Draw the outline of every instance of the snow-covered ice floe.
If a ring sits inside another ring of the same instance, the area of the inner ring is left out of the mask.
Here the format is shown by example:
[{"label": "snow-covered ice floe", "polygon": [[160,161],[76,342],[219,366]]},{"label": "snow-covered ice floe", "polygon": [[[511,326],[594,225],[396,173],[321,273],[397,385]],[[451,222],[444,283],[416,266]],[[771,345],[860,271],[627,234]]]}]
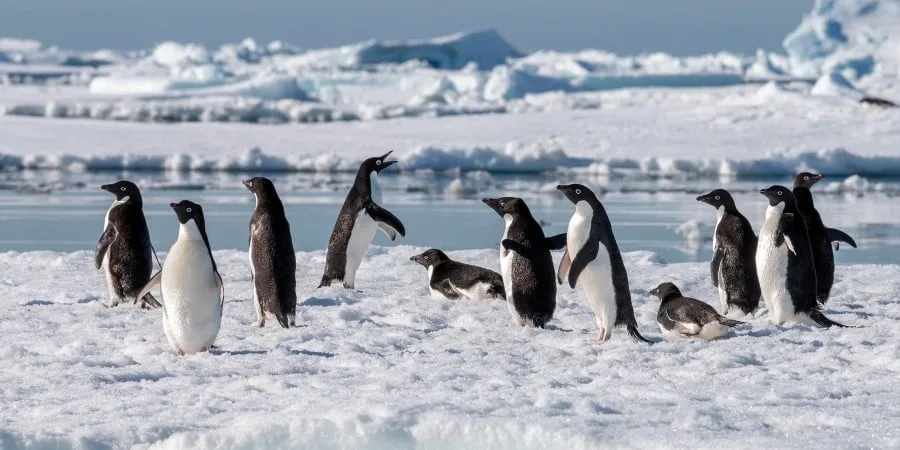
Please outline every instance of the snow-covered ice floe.
[{"label": "snow-covered ice floe", "polygon": [[[835,288],[825,312],[832,318],[864,328],[819,329],[804,325],[774,326],[763,317],[751,318],[720,341],[661,339],[655,321],[658,301],[647,293],[661,281],[675,281],[687,294],[712,303],[716,297],[705,263],[667,264],[650,252],[624,254],[640,330],[657,344],[636,343],[619,329],[608,342],[597,346],[594,318],[579,291],[561,287],[555,316],[545,331],[514,326],[503,301],[437,301],[428,296],[425,271],[407,259],[424,247],[371,247],[359,273],[356,291],[337,287],[315,290],[324,263],[325,251],[298,253],[298,328],[285,330],[278,327],[250,328],[255,316],[245,250],[214,251],[227,290],[223,325],[213,353],[182,357],[171,353],[163,335],[161,310],[145,311],[127,304],[110,310],[100,305],[107,291],[102,272],[94,270],[90,251],[0,253],[0,311],[0,345],[2,400],[0,439],[3,447],[106,448],[424,448],[575,449],[672,445],[691,447],[897,447],[900,443],[896,425],[900,395],[895,381],[900,370],[900,318],[897,314],[900,266],[838,266]],[[497,249],[450,252],[452,258],[498,270]]]}]

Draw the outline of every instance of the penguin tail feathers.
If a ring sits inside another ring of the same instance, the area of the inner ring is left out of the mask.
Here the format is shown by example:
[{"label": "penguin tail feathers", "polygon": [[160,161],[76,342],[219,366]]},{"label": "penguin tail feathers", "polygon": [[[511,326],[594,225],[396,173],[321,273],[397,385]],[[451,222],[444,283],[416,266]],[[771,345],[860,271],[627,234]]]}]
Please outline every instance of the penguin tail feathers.
[{"label": "penguin tail feathers", "polygon": [[136,299],[135,303],[139,303],[142,308],[149,309],[153,309],[161,307],[161,303],[157,300],[155,298],[151,293],[148,293],[139,300]]},{"label": "penguin tail feathers", "polygon": [[506,299],[505,288],[503,285],[491,285],[487,290],[487,294],[492,298],[498,299],[497,298],[505,300]]},{"label": "penguin tail feathers", "polygon": [[827,317],[820,311],[815,310],[809,313],[810,318],[817,326],[825,328],[829,328],[833,326],[844,328],[857,328],[859,327],[846,325],[832,320]]},{"label": "penguin tail feathers", "polygon": [[534,313],[528,317],[532,322],[535,327],[541,328],[545,328],[546,324],[552,319],[552,314]]},{"label": "penguin tail feathers", "polygon": [[731,319],[728,318],[723,316],[719,316],[717,319],[720,324],[730,327],[734,327],[740,325],[747,323],[745,322],[739,321]]},{"label": "penguin tail feathers", "polygon": [[641,335],[637,329],[636,325],[632,324],[628,324],[626,327],[628,334],[636,341],[640,342],[642,341],[651,345],[653,342],[645,338]]},{"label": "penguin tail feathers", "polygon": [[289,318],[283,313],[279,313],[277,314],[276,315],[276,319],[281,326],[286,329],[290,328],[291,322]]}]

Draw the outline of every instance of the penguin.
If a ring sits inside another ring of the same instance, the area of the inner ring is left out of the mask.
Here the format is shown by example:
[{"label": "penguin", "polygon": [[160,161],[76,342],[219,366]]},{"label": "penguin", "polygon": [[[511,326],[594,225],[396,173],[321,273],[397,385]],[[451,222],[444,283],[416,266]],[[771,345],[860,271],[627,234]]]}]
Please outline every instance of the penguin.
[{"label": "penguin", "polygon": [[428,271],[429,283],[429,290],[433,298],[455,300],[463,298],[471,299],[492,298],[506,299],[505,289],[502,277],[499,273],[488,269],[451,260],[442,250],[431,248],[422,253],[410,257],[411,260],[425,267]]},{"label": "penguin", "polygon": [[100,188],[116,196],[105,216],[103,230],[96,247],[94,260],[96,269],[104,268],[111,302],[102,306],[115,308],[122,300],[131,298],[144,309],[157,308],[162,305],[149,293],[140,297],[136,297],[137,292],[150,280],[153,268],[153,251],[146,220],[142,210],[142,196],[138,187],[132,181],[120,180],[115,183],[102,185]]},{"label": "penguin", "polygon": [[397,162],[385,160],[392,152],[390,151],[381,156],[366,159],[359,168],[353,185],[347,196],[338,216],[329,241],[324,272],[319,288],[329,286],[335,283],[342,283],[345,288],[353,290],[356,272],[368,247],[374,238],[377,229],[381,229],[393,242],[397,235],[405,236],[405,228],[399,219],[381,206],[382,196],[376,177],[379,173]]},{"label": "penguin", "polygon": [[295,325],[297,296],[296,291],[296,257],[291,235],[290,226],[285,215],[284,207],[271,180],[264,177],[255,177],[243,181],[244,186],[254,194],[256,203],[249,225],[249,253],[254,302],[257,319],[252,327],[264,327],[266,314],[274,315],[280,325],[285,329]]},{"label": "penguin", "polygon": [[524,200],[513,197],[485,198],[481,200],[505,220],[505,226],[500,247],[501,272],[508,309],[516,323],[520,326],[545,328],[546,324],[552,319],[556,305],[556,285],[553,280],[554,266],[550,251],[565,247],[565,233],[547,239],[541,226],[533,216]]},{"label": "penguin", "polygon": [[146,294],[157,284],[161,285],[163,304],[163,328],[169,344],[177,354],[182,355],[208,351],[217,337],[221,324],[225,294],[223,282],[212,254],[206,230],[202,206],[187,200],[171,204],[179,223],[178,237],[170,249],[161,270],[157,272],[139,294]]},{"label": "penguin", "polygon": [[657,296],[661,301],[657,316],[657,321],[662,334],[677,335],[685,337],[697,337],[708,340],[718,339],[726,334],[729,328],[746,323],[740,321],[729,319],[720,314],[711,306],[694,298],[684,297],[678,287],[670,282],[665,282],[650,291],[651,295]]},{"label": "penguin", "polygon": [[828,318],[820,311],[820,307],[816,300],[817,288],[817,280],[812,250],[804,219],[797,208],[796,201],[791,191],[784,186],[774,185],[759,192],[770,200],[765,219],[760,232],[756,256],[757,271],[763,298],[767,307],[770,320],[779,325],[789,322],[813,323],[821,327],[846,326]]},{"label": "penguin", "polygon": [[811,187],[824,177],[822,175],[806,172],[802,172],[795,177],[793,184],[793,194],[796,199],[797,207],[805,221],[812,249],[817,279],[817,301],[824,305],[828,299],[833,285],[835,267],[832,243],[844,242],[856,248],[856,243],[851,237],[842,231],[835,229],[826,228],[819,213],[815,207],[811,192]]},{"label": "penguin", "polygon": [[557,187],[575,206],[575,210],[569,222],[567,232],[567,247],[562,257],[556,279],[561,285],[566,278],[570,287],[574,289],[578,283],[586,295],[588,304],[594,313],[598,329],[598,342],[602,344],[610,338],[613,327],[625,325],[628,334],[635,340],[651,343],[639,333],[632,303],[627,273],[607,214],[602,204],[590,189],[581,184],[557,185]]},{"label": "penguin", "polygon": [[697,201],[706,203],[716,208],[717,219],[713,237],[713,254],[710,264],[713,285],[718,288],[721,314],[726,315],[732,308],[740,310],[744,314],[751,314],[756,310],[759,304],[761,293],[757,276],[755,255],[758,243],[758,239],[750,223],[738,210],[730,193],[723,189],[717,189],[697,197]]}]

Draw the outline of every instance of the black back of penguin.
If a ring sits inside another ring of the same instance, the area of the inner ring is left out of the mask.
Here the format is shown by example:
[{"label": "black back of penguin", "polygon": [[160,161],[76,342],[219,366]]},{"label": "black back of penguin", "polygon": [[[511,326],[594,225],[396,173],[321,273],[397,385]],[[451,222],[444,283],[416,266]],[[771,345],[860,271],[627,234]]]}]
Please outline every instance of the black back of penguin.
[{"label": "black back of penguin", "polygon": [[[716,247],[711,264],[711,272],[714,284],[726,292],[728,305],[737,306],[745,315],[757,310],[761,296],[761,290],[757,273],[755,256],[758,243],[758,239],[751,224],[739,211],[730,193],[723,189],[716,189],[707,194],[697,197],[697,200],[709,204],[717,209],[723,208],[722,216],[718,223],[715,231]],[[721,269],[722,280],[718,280]],[[724,286],[718,284],[724,282]]]},{"label": "black back of penguin", "polygon": [[[429,249],[420,254],[413,256],[409,259],[416,262],[427,268],[432,267],[429,283],[432,288],[441,292],[449,298],[455,298],[459,295],[447,295],[446,289],[454,287],[466,290],[476,288],[480,283],[489,287],[486,293],[495,298],[506,299],[505,289],[501,275],[495,271],[477,266],[468,264],[453,260],[442,251],[438,249]],[[452,287],[446,285],[445,282],[452,284]]]},{"label": "black back of penguin", "polygon": [[[142,208],[143,202],[140,190],[133,182],[121,180],[117,182],[101,186],[101,188],[115,195],[117,202],[124,202],[108,211],[108,222],[98,242],[95,254],[95,265],[99,270],[104,258],[108,256],[108,271],[112,278],[112,285],[120,299],[133,298],[151,278],[153,266],[153,254],[148,226]],[[145,301],[148,306],[161,306],[149,293]]]},{"label": "black back of penguin", "polygon": [[256,177],[244,181],[244,185],[256,196],[257,202],[250,221],[250,234],[249,239],[252,250],[250,257],[254,268],[253,277],[254,286],[262,311],[273,314],[283,328],[288,328],[294,325],[297,298],[296,291],[296,258],[289,223],[286,217],[283,205],[272,182],[265,177]]},{"label": "black back of penguin", "polygon": [[511,242],[512,250],[504,248],[504,252],[513,251],[519,256],[514,258],[511,273],[513,292],[506,292],[507,297],[512,295],[514,308],[522,316],[532,321],[535,326],[543,328],[552,317],[556,306],[556,289],[554,265],[546,237],[540,224],[536,221],[523,199],[512,197],[504,197],[495,199],[482,199],[485,203],[493,209],[502,217],[508,214],[513,218],[507,230],[505,240]]}]

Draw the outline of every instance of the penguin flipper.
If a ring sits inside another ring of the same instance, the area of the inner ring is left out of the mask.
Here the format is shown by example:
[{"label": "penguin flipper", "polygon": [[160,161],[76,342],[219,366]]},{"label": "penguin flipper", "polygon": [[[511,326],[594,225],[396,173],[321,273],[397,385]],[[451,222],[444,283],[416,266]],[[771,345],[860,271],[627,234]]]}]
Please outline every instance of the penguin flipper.
[{"label": "penguin flipper", "polygon": [[140,291],[136,294],[135,298],[140,299],[144,298],[155,286],[161,283],[162,274],[162,270],[161,270],[155,274]]},{"label": "penguin flipper", "polygon": [[563,249],[567,244],[567,237],[566,233],[562,233],[557,235],[546,238],[545,240],[550,250],[556,250]]},{"label": "penguin flipper", "polygon": [[216,285],[219,291],[220,299],[220,306],[221,308],[224,304],[225,292],[224,287],[224,283],[218,271],[214,272]]},{"label": "penguin flipper", "polygon": [[724,258],[724,251],[721,247],[717,247],[714,254],[710,264],[712,282],[715,287],[719,287],[719,279],[718,281],[719,270],[721,263]]},{"label": "penguin flipper", "polygon": [[95,253],[95,268],[100,269],[102,265],[105,255],[114,239],[115,231],[111,226],[108,226],[101,235],[98,241]]},{"label": "penguin flipper", "polygon": [[571,266],[572,261],[567,249],[563,253],[560,263],[557,274],[557,280],[560,285],[563,283],[564,279],[566,279]]},{"label": "penguin flipper", "polygon": [[400,220],[387,210],[381,207],[373,202],[369,202],[365,208],[366,212],[373,220],[377,222],[379,227],[391,240],[395,240],[397,233],[401,236],[405,237],[405,228]]},{"label": "penguin flipper", "polygon": [[568,277],[570,287],[574,289],[581,272],[586,268],[588,264],[596,258],[599,250],[599,243],[596,245],[585,245],[576,255],[572,262],[571,267],[569,270]]},{"label": "penguin flipper", "polygon": [[827,239],[831,242],[843,242],[848,244],[854,248],[858,248],[855,242],[849,235],[842,231],[837,229],[827,228],[826,233]]},{"label": "penguin flipper", "polygon": [[452,300],[456,300],[460,298],[459,293],[454,289],[452,285],[448,279],[444,279],[438,282],[431,282],[430,285],[433,289],[439,292],[447,298]]},{"label": "penguin flipper", "polygon": [[718,315],[716,319],[721,324],[730,327],[734,327],[738,325],[746,324],[746,322],[739,321],[731,319],[728,318],[724,316]]}]

